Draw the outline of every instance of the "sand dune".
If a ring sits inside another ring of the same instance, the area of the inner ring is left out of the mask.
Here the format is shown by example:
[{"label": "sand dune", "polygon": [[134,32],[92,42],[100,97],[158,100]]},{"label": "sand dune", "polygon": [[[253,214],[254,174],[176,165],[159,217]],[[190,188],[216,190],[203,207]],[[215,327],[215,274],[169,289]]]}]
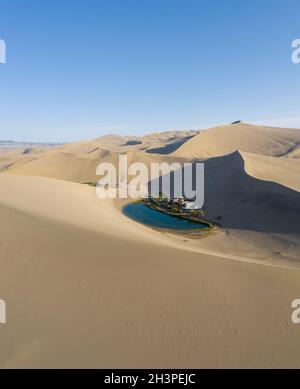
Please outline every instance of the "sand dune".
[{"label": "sand dune", "polygon": [[243,152],[242,154],[245,164],[245,169],[248,174],[252,176],[262,180],[276,182],[297,191],[300,191],[300,182],[299,178],[300,166],[300,159],[280,158],[269,157],[253,154]]},{"label": "sand dune", "polygon": [[[176,159],[171,156],[166,156],[162,155],[161,159],[153,155],[156,149],[160,149],[160,154],[163,154],[171,147],[176,148],[177,142],[182,143],[186,141],[195,131],[173,131],[169,132],[158,133],[139,138],[133,137],[104,136],[91,141],[77,142],[48,150],[40,151],[37,155],[36,153],[24,155],[24,150],[20,150],[0,155],[0,171],[12,174],[23,175],[35,175],[62,179],[75,182],[88,182],[97,180],[96,171],[97,165],[101,162],[112,162],[117,164],[118,155],[127,153],[129,161],[142,161],[148,163],[155,160],[160,161]],[[143,143],[133,145],[127,145],[127,140],[138,139]]]},{"label": "sand dune", "polygon": [[[74,151],[73,147],[70,149],[57,150],[35,157],[25,159],[23,158],[10,161],[9,169],[5,169],[5,173],[9,174],[26,175],[34,175],[60,179],[79,183],[90,182],[96,182],[99,178],[96,174],[96,168],[100,162],[112,162],[117,168],[119,155],[124,152],[117,152],[102,148],[97,148],[90,144],[88,145],[75,146],[80,148],[80,152]],[[165,156],[161,158],[149,153],[142,152],[138,151],[127,151],[128,163],[135,162],[142,162],[148,165],[152,162],[179,160],[173,157]]]},{"label": "sand dune", "polygon": [[112,135],[108,134],[97,138],[93,141],[101,145],[114,145],[121,146],[125,144],[128,140],[135,139],[135,137],[131,136],[126,136]]},{"label": "sand dune", "polygon": [[[299,297],[300,265],[300,236],[299,131],[238,124],[216,128],[200,133],[184,131],[153,134],[138,138],[139,142],[128,144],[134,137],[108,136],[36,152],[15,151],[0,154],[0,297],[6,299],[9,325],[0,330],[0,367],[145,367],[149,368],[220,367],[299,367],[297,356],[300,333],[291,321],[291,301]],[[207,217],[219,223],[220,227],[207,236],[198,239],[173,233],[156,231],[128,219],[120,211],[122,204],[119,200],[98,200],[94,188],[80,183],[97,181],[96,166],[101,162],[112,162],[117,166],[118,156],[126,152],[129,162],[153,162],[205,159],[205,209]]]},{"label": "sand dune", "polygon": [[244,123],[239,124],[216,127],[200,133],[187,142],[172,155],[187,158],[200,158],[204,159],[229,154],[237,150],[258,154],[270,156],[287,156],[298,157],[296,152],[300,144],[300,131],[292,129],[285,129],[256,126]]},{"label": "sand dune", "polygon": [[0,361],[1,367],[223,367],[297,367],[299,334],[289,320],[290,302],[298,294],[299,272],[232,261],[187,250],[183,245],[171,243],[166,237],[128,220],[117,211],[110,202],[99,201],[95,196],[93,189],[82,185],[43,178],[0,175],[0,216],[1,243],[0,250],[0,294],[7,300],[9,324],[0,331],[1,348]]},{"label": "sand dune", "polygon": [[[248,168],[248,172],[258,165],[252,164],[252,160],[238,151],[225,157],[219,157],[211,159],[205,163],[206,169],[205,191],[206,197],[205,208],[206,206],[208,216],[214,219],[219,215],[222,219],[222,226],[230,228],[244,229],[271,232],[277,232],[300,233],[300,225],[297,221],[300,216],[300,193],[276,182],[268,181],[255,178],[249,175],[245,169],[245,163]],[[281,177],[284,173],[288,173],[291,163],[286,167],[281,165],[282,170],[278,176],[278,181],[284,181]],[[290,178],[298,171],[299,164],[297,163]],[[268,171],[263,169],[265,173],[264,178],[266,178]],[[258,169],[255,174],[258,176]],[[280,219],[280,223],[275,222]]]}]

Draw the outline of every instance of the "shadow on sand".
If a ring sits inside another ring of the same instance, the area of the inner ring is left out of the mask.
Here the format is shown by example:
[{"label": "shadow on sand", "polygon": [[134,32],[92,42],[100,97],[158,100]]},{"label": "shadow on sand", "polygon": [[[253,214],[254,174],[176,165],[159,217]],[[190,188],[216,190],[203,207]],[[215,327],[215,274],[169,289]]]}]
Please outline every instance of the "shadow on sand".
[{"label": "shadow on sand", "polygon": [[[255,178],[247,174],[245,170],[245,162],[240,152],[236,151],[235,153],[220,157],[212,158],[204,162],[205,166],[205,201],[204,208],[207,219],[217,222],[223,228],[253,231],[271,233],[279,233],[300,234],[300,193],[275,182],[265,181]],[[171,175],[171,187],[173,180],[173,175]],[[192,181],[195,183],[195,174]],[[159,181],[161,184],[161,177]]]}]

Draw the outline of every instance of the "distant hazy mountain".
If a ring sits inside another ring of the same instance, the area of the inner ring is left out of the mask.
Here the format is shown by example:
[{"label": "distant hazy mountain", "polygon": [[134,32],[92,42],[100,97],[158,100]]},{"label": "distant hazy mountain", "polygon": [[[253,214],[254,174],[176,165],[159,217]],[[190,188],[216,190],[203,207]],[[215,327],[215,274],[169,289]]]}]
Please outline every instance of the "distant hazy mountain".
[{"label": "distant hazy mountain", "polygon": [[32,147],[52,147],[60,145],[61,144],[55,143],[45,143],[25,142],[20,142],[9,140],[0,140],[0,150],[7,149],[23,148]]}]

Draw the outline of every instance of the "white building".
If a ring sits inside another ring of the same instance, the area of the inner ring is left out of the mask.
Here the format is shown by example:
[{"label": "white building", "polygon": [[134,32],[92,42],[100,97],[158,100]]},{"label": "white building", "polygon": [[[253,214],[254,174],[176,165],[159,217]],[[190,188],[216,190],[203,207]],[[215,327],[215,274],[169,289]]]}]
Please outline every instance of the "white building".
[{"label": "white building", "polygon": [[184,209],[189,210],[200,210],[202,208],[198,202],[196,201],[188,201],[184,202]]}]

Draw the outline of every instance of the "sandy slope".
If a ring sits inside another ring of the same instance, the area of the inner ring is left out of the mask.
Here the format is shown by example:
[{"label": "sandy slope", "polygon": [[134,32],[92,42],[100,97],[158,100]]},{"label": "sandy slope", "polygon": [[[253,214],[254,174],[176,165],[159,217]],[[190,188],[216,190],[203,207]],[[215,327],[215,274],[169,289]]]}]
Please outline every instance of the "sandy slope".
[{"label": "sandy slope", "polygon": [[0,175],[0,229],[1,233],[0,260],[0,296],[6,299],[8,310],[8,324],[0,329],[0,363],[2,367],[258,367],[299,367],[297,345],[300,339],[300,328],[290,324],[290,301],[299,296],[300,272],[237,262],[193,252],[172,243],[163,236],[128,220],[112,207],[112,203],[97,200],[92,188],[76,184],[36,177],[19,177]]},{"label": "sandy slope", "polygon": [[[235,151],[225,156],[210,158],[205,163],[206,176],[205,189],[205,204],[207,216],[221,225],[226,232],[205,240],[202,245],[214,251],[216,247],[221,252],[251,258],[256,257],[275,260],[300,258],[299,243],[299,160],[287,157],[272,157],[241,151]],[[80,142],[32,155],[26,155],[9,162],[4,172],[9,174],[46,176],[80,183],[97,181],[96,168],[100,162],[111,162],[118,167],[118,155],[126,152],[129,162],[145,162],[148,167],[151,162],[176,161],[185,161],[174,153],[168,155],[145,152],[151,150],[160,142],[161,148],[167,149],[176,140],[180,142],[193,134],[185,131],[153,134],[142,138],[152,144],[143,151],[145,145],[124,146],[125,140],[130,138],[111,136],[101,137],[93,141]],[[269,155],[277,153],[280,135],[281,154],[284,147],[292,141],[300,131],[275,129],[242,124],[221,127],[196,135],[184,144],[193,150],[193,146],[198,146],[198,137],[208,138],[207,147],[212,138],[210,134],[218,133],[218,155],[223,147],[224,154],[224,138],[234,144],[245,145],[259,152],[263,146],[268,148]],[[257,137],[252,143],[249,131]],[[240,139],[235,135],[239,132]],[[185,146],[178,149],[179,153]]]},{"label": "sandy slope", "polygon": [[229,154],[237,150],[258,154],[270,156],[286,156],[297,157],[297,150],[300,144],[300,131],[292,129],[285,129],[256,126],[244,123],[241,124],[222,126],[217,127],[201,132],[186,143],[174,153],[177,157],[194,158],[209,158]]},{"label": "sandy slope", "polygon": [[[80,144],[80,152],[73,151],[74,144],[71,152],[64,150],[57,150],[47,153],[32,158],[15,160],[14,162],[10,161],[11,165],[4,171],[6,174],[29,175],[34,175],[60,179],[79,183],[92,182],[96,182],[99,178],[96,174],[96,170],[99,163],[108,162],[113,163],[118,170],[119,162],[119,155],[125,153],[102,148],[92,148],[90,144],[84,148]],[[152,162],[169,161],[178,161],[178,158],[166,156],[159,156],[137,150],[135,151],[127,151],[126,154],[128,158],[128,165],[132,162],[142,162],[148,165]]]},{"label": "sandy slope", "polygon": [[[291,324],[291,301],[300,297],[300,236],[299,131],[259,127],[242,124],[215,128],[199,134],[187,131],[152,134],[138,139],[138,144],[126,144],[135,137],[106,136],[53,149],[24,153],[20,151],[0,154],[0,298],[7,300],[8,324],[0,327],[0,367],[299,367],[297,345],[300,339],[300,327]],[[158,232],[131,221],[121,214],[119,202],[97,200],[95,189],[79,183],[96,180],[96,167],[101,161],[117,163],[120,154],[126,153],[130,162],[184,161],[196,158],[205,159],[205,207],[207,216],[221,224],[221,228],[203,239]]]},{"label": "sandy slope", "polygon": [[[256,174],[259,175],[257,166],[261,166],[256,159],[254,164],[252,159],[238,152],[222,157],[213,158],[205,162],[206,171],[205,184],[205,192],[206,196],[205,207],[207,211],[207,216],[216,220],[216,216],[221,216],[221,223],[223,227],[269,232],[300,233],[300,225],[298,222],[300,215],[300,195],[299,191],[291,189],[281,184],[284,180],[284,174],[288,175],[291,172],[289,179],[295,178],[300,167],[298,163],[285,165],[279,164],[282,170],[277,170],[277,177],[276,181],[269,181],[265,178],[271,176],[267,169],[263,169],[264,175],[264,180],[251,176],[248,172],[256,168]],[[277,164],[273,165],[271,160],[268,166],[270,170],[275,169]],[[295,182],[294,187],[300,186]],[[280,220],[280,223],[275,221]]]},{"label": "sandy slope", "polygon": [[300,206],[299,161],[281,158],[267,157],[241,152],[236,152],[226,156],[209,159],[205,163],[205,207],[207,217],[221,224],[222,230],[197,243],[203,248],[206,247],[213,251],[234,255],[235,254],[245,258],[259,258],[265,261],[272,259],[272,261],[291,260],[300,261]]},{"label": "sandy slope", "polygon": [[242,155],[245,162],[245,169],[248,174],[252,176],[262,180],[276,182],[282,185],[300,192],[300,181],[299,177],[300,167],[300,159],[280,158],[269,157],[253,154],[243,152]]},{"label": "sandy slope", "polygon": [[[153,134],[139,138],[130,137],[108,136],[101,137],[91,141],[84,141],[66,145],[49,150],[39,151],[38,153],[24,154],[24,150],[18,150],[10,153],[0,154],[0,171],[13,174],[24,175],[35,175],[61,179],[76,182],[88,182],[97,180],[96,172],[96,168],[100,162],[111,162],[117,165],[119,154],[127,154],[129,162],[132,161],[137,162],[142,161],[148,164],[152,161],[168,161],[176,158],[163,155],[160,157],[151,153],[151,151],[163,154],[175,149],[181,144],[196,133],[193,131],[172,131],[170,132]],[[134,138],[138,140],[142,143],[135,145],[127,145],[126,142]]]}]

